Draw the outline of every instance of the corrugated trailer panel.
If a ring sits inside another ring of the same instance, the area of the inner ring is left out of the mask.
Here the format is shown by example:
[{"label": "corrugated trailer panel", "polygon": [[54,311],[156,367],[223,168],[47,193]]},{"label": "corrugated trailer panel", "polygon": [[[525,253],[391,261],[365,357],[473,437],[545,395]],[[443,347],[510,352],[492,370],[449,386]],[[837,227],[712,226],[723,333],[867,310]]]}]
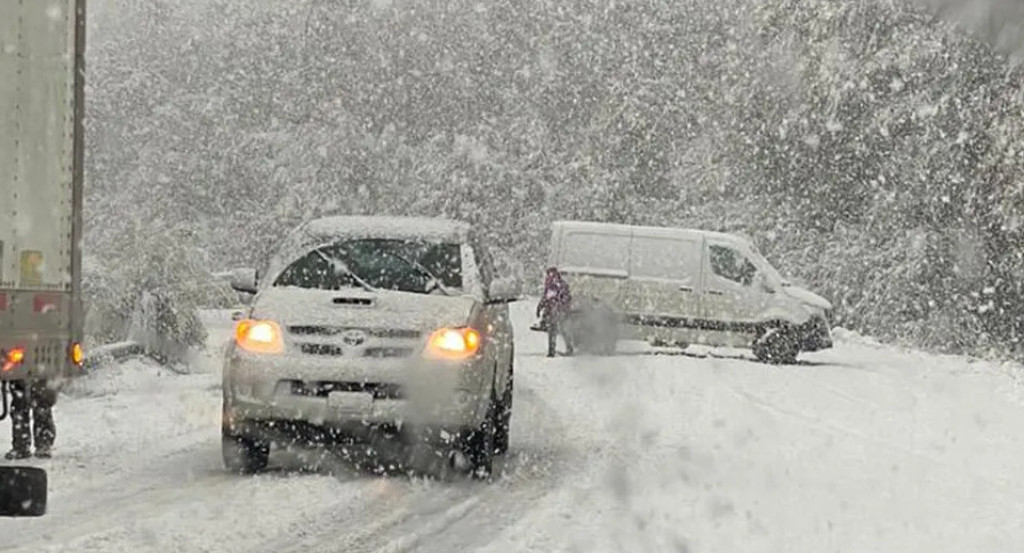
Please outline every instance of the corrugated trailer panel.
[{"label": "corrugated trailer panel", "polygon": [[82,161],[83,54],[84,44],[84,0],[0,0],[0,109],[0,306],[0,351],[22,348],[26,351],[24,363],[0,372],[0,379],[7,380],[29,376],[54,377],[71,370],[68,354],[72,342],[81,340],[80,277],[78,273],[80,261]]},{"label": "corrugated trailer panel", "polygon": [[5,288],[70,291],[72,282],[73,198],[75,111],[74,79],[75,69],[75,0],[0,0],[0,13],[5,14],[0,41],[0,127],[6,129],[0,139],[0,181],[4,189],[0,234],[2,266],[0,281]]}]

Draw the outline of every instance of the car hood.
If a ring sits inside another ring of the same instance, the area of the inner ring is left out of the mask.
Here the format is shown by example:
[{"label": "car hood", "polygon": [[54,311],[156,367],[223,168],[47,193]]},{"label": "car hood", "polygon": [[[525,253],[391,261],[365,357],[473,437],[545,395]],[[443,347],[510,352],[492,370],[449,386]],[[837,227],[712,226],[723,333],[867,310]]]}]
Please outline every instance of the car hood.
[{"label": "car hood", "polygon": [[786,294],[814,307],[826,310],[832,309],[832,304],[827,300],[821,296],[803,288],[794,286],[788,286],[783,288]]},{"label": "car hood", "polygon": [[265,289],[255,300],[251,317],[259,319],[270,319],[284,325],[350,326],[354,327],[400,329],[428,331],[447,326],[462,326],[469,321],[476,303],[474,298],[466,296],[450,296],[421,294],[380,290],[373,292],[353,289],[336,291],[316,290],[282,287]]}]

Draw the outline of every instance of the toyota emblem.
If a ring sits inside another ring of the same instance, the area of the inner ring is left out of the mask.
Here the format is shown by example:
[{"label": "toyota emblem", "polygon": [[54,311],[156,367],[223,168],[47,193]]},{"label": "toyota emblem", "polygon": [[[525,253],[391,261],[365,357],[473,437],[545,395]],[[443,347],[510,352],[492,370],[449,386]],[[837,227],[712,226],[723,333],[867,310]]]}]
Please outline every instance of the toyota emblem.
[{"label": "toyota emblem", "polygon": [[355,329],[347,330],[342,333],[342,339],[344,344],[348,346],[359,346],[365,343],[367,338],[367,334],[364,331]]}]

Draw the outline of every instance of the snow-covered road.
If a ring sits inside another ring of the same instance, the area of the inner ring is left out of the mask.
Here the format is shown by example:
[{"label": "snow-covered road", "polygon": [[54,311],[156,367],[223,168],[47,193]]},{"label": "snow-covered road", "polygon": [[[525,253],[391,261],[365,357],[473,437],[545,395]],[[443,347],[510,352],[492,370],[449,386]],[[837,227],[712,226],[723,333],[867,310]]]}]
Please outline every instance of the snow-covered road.
[{"label": "snow-covered road", "polygon": [[[897,350],[856,340],[841,340],[835,350],[808,356],[800,366],[771,367],[755,363],[742,353],[659,355],[628,353],[612,358],[545,359],[542,337],[527,331],[529,305],[516,306],[519,336],[512,451],[500,465],[498,482],[445,484],[402,477],[372,477],[325,457],[318,471],[302,470],[302,459],[278,454],[272,471],[252,478],[224,474],[219,460],[219,375],[214,350],[198,375],[180,376],[137,361],[77,383],[57,406],[58,446],[54,460],[35,463],[50,470],[50,512],[40,520],[0,520],[0,549],[18,551],[455,552],[617,551],[726,552],[991,552],[1024,550],[1024,389],[1017,382],[1019,368]],[[224,337],[228,320],[213,325],[218,340]]]}]

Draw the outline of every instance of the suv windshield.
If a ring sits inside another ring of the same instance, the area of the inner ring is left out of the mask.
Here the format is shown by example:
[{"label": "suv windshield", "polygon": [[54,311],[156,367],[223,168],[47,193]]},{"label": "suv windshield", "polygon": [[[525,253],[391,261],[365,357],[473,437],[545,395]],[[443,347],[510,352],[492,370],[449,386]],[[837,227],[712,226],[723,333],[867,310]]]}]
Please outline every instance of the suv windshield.
[{"label": "suv windshield", "polygon": [[361,239],[343,241],[313,249],[284,269],[273,283],[275,287],[297,287],[310,289],[335,290],[369,286],[373,288],[418,293],[429,293],[437,289],[461,289],[463,285],[460,244],[432,243],[387,239]]}]

